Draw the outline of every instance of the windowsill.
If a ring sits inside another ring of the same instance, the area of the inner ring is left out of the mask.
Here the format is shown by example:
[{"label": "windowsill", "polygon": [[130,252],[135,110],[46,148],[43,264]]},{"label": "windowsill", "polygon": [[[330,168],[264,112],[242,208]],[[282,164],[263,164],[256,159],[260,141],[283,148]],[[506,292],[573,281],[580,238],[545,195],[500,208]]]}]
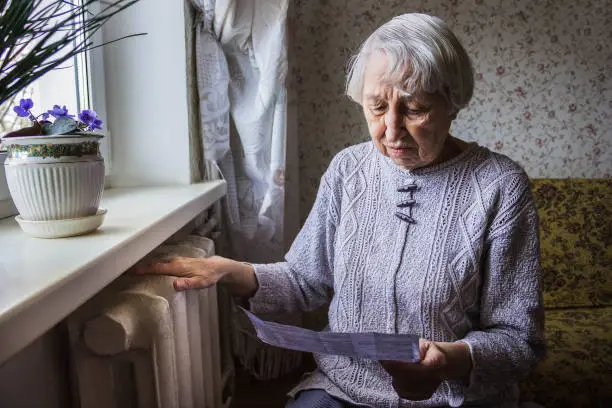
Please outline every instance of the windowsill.
[{"label": "windowsill", "polygon": [[0,220],[0,331],[0,364],[60,321],[156,247],[225,195],[226,187],[224,180],[183,186],[139,188],[114,188],[105,191],[100,207],[108,210],[104,223],[96,232],[84,236],[49,240],[33,238],[22,232],[13,217]]}]

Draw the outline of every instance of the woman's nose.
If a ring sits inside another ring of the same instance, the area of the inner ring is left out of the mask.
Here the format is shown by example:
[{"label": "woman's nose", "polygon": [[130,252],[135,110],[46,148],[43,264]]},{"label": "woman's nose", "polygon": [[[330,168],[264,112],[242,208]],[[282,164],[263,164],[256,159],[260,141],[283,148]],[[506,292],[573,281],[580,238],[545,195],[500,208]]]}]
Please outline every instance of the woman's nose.
[{"label": "woman's nose", "polygon": [[401,115],[397,111],[393,109],[389,109],[385,115],[385,127],[386,125],[385,135],[388,140],[394,140],[398,139],[401,135],[404,126],[403,121]]}]

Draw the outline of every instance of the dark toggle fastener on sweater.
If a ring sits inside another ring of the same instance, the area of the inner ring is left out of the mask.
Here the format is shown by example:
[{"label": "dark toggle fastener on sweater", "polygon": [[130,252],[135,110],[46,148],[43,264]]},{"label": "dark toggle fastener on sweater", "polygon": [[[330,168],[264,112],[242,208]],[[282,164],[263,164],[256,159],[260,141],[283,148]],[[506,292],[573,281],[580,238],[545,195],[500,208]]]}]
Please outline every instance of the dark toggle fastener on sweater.
[{"label": "dark toggle fastener on sweater", "polygon": [[412,184],[408,184],[403,186],[398,187],[397,190],[399,192],[409,192],[415,190],[417,187],[417,185],[413,183]]},{"label": "dark toggle fastener on sweater", "polygon": [[417,202],[413,199],[410,199],[403,201],[397,204],[397,207],[403,208],[405,207],[409,207],[415,204]]},{"label": "dark toggle fastener on sweater", "polygon": [[416,222],[412,217],[408,215],[398,211],[399,212],[395,212],[395,216],[397,217],[403,221],[414,224]]}]

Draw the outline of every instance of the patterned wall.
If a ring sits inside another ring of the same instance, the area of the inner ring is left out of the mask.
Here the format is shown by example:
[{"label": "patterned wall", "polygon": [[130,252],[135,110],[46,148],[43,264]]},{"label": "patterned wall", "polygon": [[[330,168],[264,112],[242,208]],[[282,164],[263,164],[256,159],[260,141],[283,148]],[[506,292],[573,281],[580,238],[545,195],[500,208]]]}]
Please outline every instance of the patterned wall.
[{"label": "patterned wall", "polygon": [[461,112],[452,129],[454,135],[467,140],[472,140],[509,156],[523,165],[531,177],[610,177],[612,172],[612,7],[609,0],[447,0],[401,1],[397,0],[295,0],[290,43],[290,56],[298,109],[301,212],[307,214],[315,197],[320,177],[334,154],[344,147],[369,138],[359,107],[343,96],[345,66],[349,56],[374,29],[395,15],[413,10],[438,15],[449,23],[473,58],[476,75],[475,95],[469,107]]}]

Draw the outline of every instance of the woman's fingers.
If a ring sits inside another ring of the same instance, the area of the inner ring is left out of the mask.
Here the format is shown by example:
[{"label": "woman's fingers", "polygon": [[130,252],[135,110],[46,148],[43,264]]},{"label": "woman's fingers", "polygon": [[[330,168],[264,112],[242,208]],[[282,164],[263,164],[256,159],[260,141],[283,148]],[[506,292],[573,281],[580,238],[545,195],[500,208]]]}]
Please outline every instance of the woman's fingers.
[{"label": "woman's fingers", "polygon": [[428,369],[419,363],[412,363],[399,361],[387,360],[385,361],[380,361],[381,364],[386,371],[393,377],[408,377],[419,378],[419,376],[428,373]]},{"label": "woman's fingers", "polygon": [[398,373],[403,371],[404,365],[405,363],[399,361],[389,360],[381,360],[380,362],[384,369],[391,375],[398,374]]},{"label": "woman's fingers", "polygon": [[173,284],[175,290],[180,291],[205,288],[212,286],[220,279],[221,275],[219,268],[211,258],[199,258],[175,257],[167,260],[159,260],[147,263],[143,262],[136,265],[132,268],[132,273],[137,274],[141,274],[168,275],[177,277]]},{"label": "woman's fingers", "polygon": [[420,346],[421,361],[418,363],[413,363],[398,361],[380,361],[382,366],[392,378],[392,386],[400,397],[406,399],[415,401],[429,399],[438,388],[442,380],[440,375],[446,361],[440,348],[433,342],[421,339]]},{"label": "woman's fingers", "polygon": [[392,379],[392,385],[400,398],[416,401],[425,400],[430,398],[437,388],[439,384],[439,380],[431,377],[425,368],[416,363],[407,363],[396,361],[380,361],[383,368],[388,372]]},{"label": "woman's fingers", "polygon": [[195,277],[178,278],[174,281],[173,285],[175,290],[180,291],[195,289],[203,289],[212,286],[215,282],[210,279],[205,279],[207,278],[200,276]]},{"label": "woman's fingers", "polygon": [[189,278],[178,278],[174,280],[173,285],[174,289],[177,291],[184,291],[190,289],[193,284],[190,280]]},{"label": "woman's fingers", "polygon": [[132,266],[128,271],[129,274],[141,275],[146,274],[148,263],[143,260],[141,260]]},{"label": "woman's fingers", "polygon": [[191,276],[203,267],[196,265],[200,260],[192,258],[180,257],[174,257],[166,260],[157,260],[138,263],[132,269],[133,274],[148,274],[167,275],[180,277],[185,276]]},{"label": "woman's fingers", "polygon": [[394,375],[390,373],[392,377],[392,385],[394,389],[401,398],[416,401],[429,399],[440,385],[440,381],[436,378],[432,378],[425,373],[414,376],[404,372],[404,373]]},{"label": "woman's fingers", "polygon": [[189,272],[189,268],[187,268],[186,262],[180,257],[176,257],[166,261],[157,261],[149,264],[147,273],[151,274],[155,274],[177,276],[184,276]]}]

